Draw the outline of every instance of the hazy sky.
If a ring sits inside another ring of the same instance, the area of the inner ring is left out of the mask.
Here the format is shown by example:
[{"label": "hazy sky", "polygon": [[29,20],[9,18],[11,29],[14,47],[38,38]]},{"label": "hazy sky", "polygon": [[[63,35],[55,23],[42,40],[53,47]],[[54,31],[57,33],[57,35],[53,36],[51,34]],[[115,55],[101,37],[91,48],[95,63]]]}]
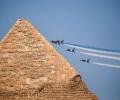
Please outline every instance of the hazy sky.
[{"label": "hazy sky", "polygon": [[[5,34],[15,22],[16,20],[20,18],[24,18],[31,22],[49,41],[53,39],[62,39],[68,42],[79,45],[91,46],[99,48],[103,48],[116,50],[120,50],[120,0],[0,0],[0,38],[2,38]],[[116,61],[87,56],[86,55],[69,53],[65,51],[66,47],[64,46],[55,46],[60,53],[74,66],[76,70],[78,70],[84,81],[87,84],[88,88],[98,96],[99,100],[120,100],[120,69],[103,67],[89,64],[85,64],[81,62],[80,61],[81,58],[90,58],[90,60],[95,61],[114,64],[120,64],[120,61]]]}]

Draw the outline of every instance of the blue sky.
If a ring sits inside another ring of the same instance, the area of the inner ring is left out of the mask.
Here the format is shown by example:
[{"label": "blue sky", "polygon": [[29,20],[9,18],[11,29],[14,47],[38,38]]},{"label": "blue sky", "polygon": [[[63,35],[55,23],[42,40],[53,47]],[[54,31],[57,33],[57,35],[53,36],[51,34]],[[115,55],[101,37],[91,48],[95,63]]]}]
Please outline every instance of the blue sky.
[{"label": "blue sky", "polygon": [[[120,51],[120,1],[118,0],[0,0],[0,38],[2,38],[8,31],[15,22],[16,20],[20,18],[24,18],[31,22],[49,41],[53,39],[62,39],[68,42],[78,45],[83,45],[92,47],[109,49],[116,50]],[[120,64],[120,62],[106,59],[102,59],[94,57],[84,55],[80,54],[76,54],[68,53],[65,51],[66,47],[64,46],[54,46],[75,68],[75,69],[79,71],[85,83],[87,84],[88,88],[98,96],[99,100],[119,100],[120,98],[120,69],[109,68],[88,64],[84,64],[80,62],[81,57],[82,58],[90,58],[94,61],[98,61],[117,64]]]}]

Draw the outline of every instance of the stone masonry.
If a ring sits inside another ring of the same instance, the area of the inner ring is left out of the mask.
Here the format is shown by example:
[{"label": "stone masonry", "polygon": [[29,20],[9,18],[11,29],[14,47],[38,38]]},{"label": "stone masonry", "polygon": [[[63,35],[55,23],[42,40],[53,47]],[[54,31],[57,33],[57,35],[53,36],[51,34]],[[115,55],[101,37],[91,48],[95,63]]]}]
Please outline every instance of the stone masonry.
[{"label": "stone masonry", "polygon": [[35,27],[32,26],[27,20],[23,19],[19,19],[16,23],[5,36],[0,42],[0,100],[98,100],[96,96],[88,90],[87,86],[85,84],[82,80],[79,74],[56,50],[43,36],[43,35],[38,32]]}]

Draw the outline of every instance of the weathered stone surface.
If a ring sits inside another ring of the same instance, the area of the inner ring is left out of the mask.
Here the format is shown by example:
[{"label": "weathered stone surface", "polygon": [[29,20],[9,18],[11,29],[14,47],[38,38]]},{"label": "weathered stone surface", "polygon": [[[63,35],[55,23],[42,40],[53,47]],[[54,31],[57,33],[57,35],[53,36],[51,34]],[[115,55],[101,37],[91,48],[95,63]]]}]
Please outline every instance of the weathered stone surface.
[{"label": "weathered stone surface", "polygon": [[21,20],[17,20],[16,24],[15,24],[1,41],[0,44],[0,100],[97,100],[97,97],[88,90],[86,86],[83,82],[80,76],[76,70],[56,51],[56,49],[51,46],[47,41],[29,22],[24,19],[19,19]]}]

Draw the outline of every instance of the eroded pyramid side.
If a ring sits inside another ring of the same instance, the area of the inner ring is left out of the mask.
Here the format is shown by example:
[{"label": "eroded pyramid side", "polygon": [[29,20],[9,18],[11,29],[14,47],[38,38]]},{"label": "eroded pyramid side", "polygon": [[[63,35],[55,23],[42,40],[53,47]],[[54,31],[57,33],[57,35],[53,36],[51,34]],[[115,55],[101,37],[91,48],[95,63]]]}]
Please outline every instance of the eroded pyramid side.
[{"label": "eroded pyramid side", "polygon": [[[71,78],[77,74],[77,73],[71,65],[60,55],[38,31],[27,21],[25,20],[18,20],[16,23],[7,34],[3,40],[2,40],[0,48],[0,65],[1,71],[4,70],[4,74],[5,76],[3,80],[6,81],[10,79],[11,84],[15,83],[17,85],[15,88],[20,86],[20,88],[24,87],[25,86],[37,87],[43,82],[62,82],[67,81]],[[9,87],[10,83],[8,82],[7,86]],[[12,89],[14,86],[11,88]]]},{"label": "eroded pyramid side", "polygon": [[[15,96],[19,95],[20,100],[24,100],[23,98],[21,99],[21,95],[24,96],[21,94],[26,94],[28,99],[31,100],[34,98],[41,100],[47,100],[48,98],[51,100],[53,99],[58,100],[66,100],[71,98],[71,99],[77,96],[76,99],[80,98],[84,100],[97,100],[95,96],[89,92],[86,85],[85,85],[77,71],[63,58],[49,42],[45,39],[43,35],[38,32],[35,27],[32,26],[28,21],[24,19],[19,19],[21,20],[17,20],[16,24],[14,25],[0,43],[0,95],[1,93],[3,97],[9,96],[8,100],[14,95],[14,99],[17,100]],[[29,96],[32,92],[33,97]]]}]

